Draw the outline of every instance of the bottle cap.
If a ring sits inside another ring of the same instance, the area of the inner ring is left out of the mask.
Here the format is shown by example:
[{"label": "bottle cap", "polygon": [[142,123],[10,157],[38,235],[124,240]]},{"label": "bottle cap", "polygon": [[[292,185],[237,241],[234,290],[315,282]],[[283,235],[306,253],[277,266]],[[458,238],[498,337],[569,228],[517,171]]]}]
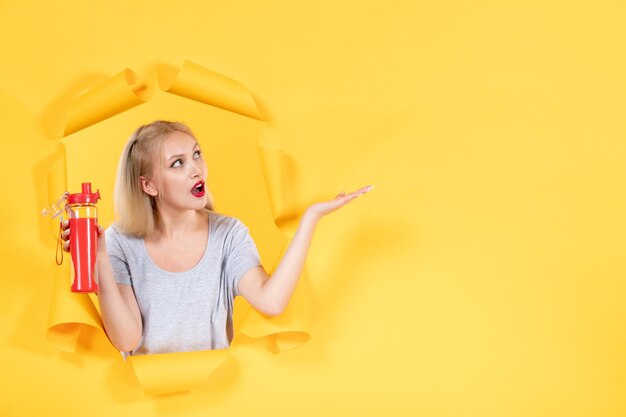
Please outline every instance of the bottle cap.
[{"label": "bottle cap", "polygon": [[94,193],[91,192],[91,183],[87,182],[82,184],[82,193],[69,194],[68,199],[68,204],[92,203],[96,203],[100,198],[99,190]]}]

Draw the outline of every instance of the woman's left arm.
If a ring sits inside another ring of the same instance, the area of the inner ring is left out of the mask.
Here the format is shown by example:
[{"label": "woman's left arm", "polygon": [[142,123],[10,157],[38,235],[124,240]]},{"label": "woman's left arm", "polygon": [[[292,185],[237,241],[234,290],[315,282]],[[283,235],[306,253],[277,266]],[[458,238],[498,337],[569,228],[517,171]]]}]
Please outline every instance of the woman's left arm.
[{"label": "woman's left arm", "polygon": [[239,281],[238,288],[239,292],[254,308],[267,315],[274,316],[281,314],[285,309],[296,287],[301,274],[317,223],[326,215],[342,207],[361,195],[371,190],[374,186],[367,186],[348,194],[340,193],[331,201],[316,203],[309,207],[303,215],[298,228],[283,257],[271,278],[262,267],[256,267],[246,272]]}]

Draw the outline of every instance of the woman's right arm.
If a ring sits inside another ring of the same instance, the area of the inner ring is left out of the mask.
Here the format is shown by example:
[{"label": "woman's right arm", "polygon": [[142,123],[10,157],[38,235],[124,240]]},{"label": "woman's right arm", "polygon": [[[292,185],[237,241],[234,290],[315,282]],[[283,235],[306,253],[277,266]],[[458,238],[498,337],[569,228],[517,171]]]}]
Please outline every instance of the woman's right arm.
[{"label": "woman's right arm", "polygon": [[142,323],[139,310],[133,290],[130,285],[118,284],[114,280],[110,261],[106,249],[106,242],[102,245],[98,244],[105,247],[104,251],[98,250],[97,264],[98,272],[98,295],[103,323],[108,336],[113,345],[119,350],[125,352],[134,350],[141,339],[142,331]]},{"label": "woman's right arm", "polygon": [[[106,333],[112,343],[118,350],[125,352],[134,350],[141,339],[142,331],[142,323],[140,313],[133,290],[130,285],[118,284],[113,277],[113,272],[107,250],[104,230],[100,227],[99,232],[97,260],[98,284],[98,295],[101,315]],[[63,227],[64,250],[69,251],[69,228],[65,220]]]}]

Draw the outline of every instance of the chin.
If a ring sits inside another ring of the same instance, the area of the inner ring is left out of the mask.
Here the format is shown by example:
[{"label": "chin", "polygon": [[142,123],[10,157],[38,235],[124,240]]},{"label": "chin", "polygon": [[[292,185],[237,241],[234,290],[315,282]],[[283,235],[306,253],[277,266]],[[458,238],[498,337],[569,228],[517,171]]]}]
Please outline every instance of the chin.
[{"label": "chin", "polygon": [[206,196],[203,197],[198,199],[198,200],[194,205],[194,206],[196,210],[200,210],[206,207],[207,201],[207,200]]}]

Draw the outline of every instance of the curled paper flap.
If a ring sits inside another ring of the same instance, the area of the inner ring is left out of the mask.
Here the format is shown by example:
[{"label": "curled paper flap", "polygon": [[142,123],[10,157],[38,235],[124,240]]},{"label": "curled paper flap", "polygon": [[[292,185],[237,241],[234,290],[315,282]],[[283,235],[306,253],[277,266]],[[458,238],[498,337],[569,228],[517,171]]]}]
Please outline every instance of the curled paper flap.
[{"label": "curled paper flap", "polygon": [[78,294],[70,292],[70,266],[69,262],[65,262],[57,271],[55,275],[46,336],[49,342],[60,350],[72,353],[76,351],[76,344],[79,336],[82,330],[85,326],[89,326],[104,331],[99,313],[89,296],[85,294]]},{"label": "curled paper flap", "polygon": [[[269,336],[275,343],[276,347],[279,351],[286,351],[300,346],[310,340],[310,331],[312,320],[313,303],[310,295],[311,291],[308,287],[308,278],[305,272],[303,272],[295,291],[285,311],[281,315],[273,317],[266,316],[254,309],[250,309],[243,323],[239,332],[254,338]],[[287,244],[278,259],[281,260],[287,248]]]},{"label": "curled paper flap", "polygon": [[128,68],[115,76],[99,85],[81,96],[73,103],[68,112],[64,135],[66,136],[123,112],[145,102],[149,97],[145,97],[146,85],[137,81],[137,75]]},{"label": "curled paper flap", "polygon": [[[201,351],[154,355],[131,356],[129,361],[132,365],[142,389],[148,394],[160,394],[190,390],[205,382],[213,371],[225,360],[226,351]],[[260,113],[251,94],[238,82],[192,63],[186,61],[179,71],[163,68],[159,69],[159,83],[167,92],[261,120]],[[74,352],[82,329],[87,326],[101,330],[106,335],[99,315],[95,296],[70,293],[69,262],[57,273],[53,292],[48,324],[47,337],[52,344],[64,351]],[[278,350],[288,350],[308,341],[312,307],[306,277],[303,276],[286,311],[279,317],[269,318],[252,309],[242,321],[238,331],[254,337],[265,337],[274,342]],[[143,103],[143,99],[133,88],[134,74],[126,70],[82,96],[72,107],[68,115],[66,135],[88,127]],[[290,200],[289,184],[285,177],[290,175],[290,167],[287,163],[288,159],[279,145],[272,147],[272,133],[265,132],[259,151],[263,171],[276,224],[286,237],[293,235],[299,214]],[[55,196],[66,190],[67,178],[65,155],[55,163],[48,178],[49,196]]]},{"label": "curled paper flap", "polygon": [[212,372],[225,362],[228,356],[228,350],[214,350],[210,351],[198,351],[148,355],[132,356],[128,359],[134,370],[140,385],[146,394],[151,395],[166,394],[191,390],[207,382]]},{"label": "curled paper flap", "polygon": [[164,91],[184,97],[259,120],[263,120],[257,105],[251,94],[242,84],[237,81],[185,60],[182,67],[178,72],[170,67],[161,64],[157,70],[157,75],[160,86]]},{"label": "curled paper flap", "polygon": [[292,238],[297,228],[299,219],[303,211],[302,208],[297,207],[293,199],[294,193],[290,186],[290,182],[293,180],[294,176],[292,165],[280,142],[276,137],[273,129],[268,127],[261,132],[259,140],[259,156],[262,170],[267,190],[274,221],[277,226],[288,238]]}]

